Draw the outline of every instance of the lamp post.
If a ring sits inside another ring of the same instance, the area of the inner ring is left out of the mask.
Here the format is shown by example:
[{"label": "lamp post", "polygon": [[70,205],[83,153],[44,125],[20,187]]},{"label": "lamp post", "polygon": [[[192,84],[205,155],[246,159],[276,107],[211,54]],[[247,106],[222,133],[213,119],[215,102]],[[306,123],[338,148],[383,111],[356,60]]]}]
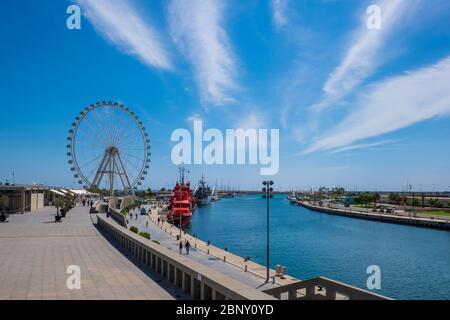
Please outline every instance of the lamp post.
[{"label": "lamp post", "polygon": [[270,278],[269,271],[270,267],[269,266],[270,261],[269,259],[270,255],[269,228],[269,205],[270,201],[273,197],[273,190],[272,186],[275,182],[267,180],[263,182],[264,187],[262,188],[263,194],[263,199],[266,199],[266,282],[269,282],[269,276]]}]

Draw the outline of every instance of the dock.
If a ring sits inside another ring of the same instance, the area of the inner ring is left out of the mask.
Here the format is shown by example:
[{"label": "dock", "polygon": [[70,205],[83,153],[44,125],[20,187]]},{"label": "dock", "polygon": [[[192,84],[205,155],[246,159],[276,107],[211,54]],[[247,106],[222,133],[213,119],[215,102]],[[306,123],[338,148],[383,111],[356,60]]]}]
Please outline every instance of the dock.
[{"label": "dock", "polygon": [[316,205],[306,201],[299,201],[298,204],[308,209],[319,212],[361,219],[406,225],[443,230],[450,231],[450,221],[446,219],[440,219],[419,217],[395,215],[393,214],[369,212],[368,211],[364,212],[347,209],[341,209]]}]

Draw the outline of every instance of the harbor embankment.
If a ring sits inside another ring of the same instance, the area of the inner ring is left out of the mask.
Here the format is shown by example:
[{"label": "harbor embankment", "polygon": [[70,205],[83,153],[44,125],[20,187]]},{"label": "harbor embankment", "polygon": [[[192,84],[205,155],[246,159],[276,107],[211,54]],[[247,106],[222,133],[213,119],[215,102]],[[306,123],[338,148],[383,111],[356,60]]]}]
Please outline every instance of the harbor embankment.
[{"label": "harbor embankment", "polygon": [[336,208],[329,206],[324,206],[316,205],[306,201],[301,201],[297,204],[311,210],[325,213],[332,214],[354,218],[369,220],[374,221],[378,221],[388,223],[393,223],[413,226],[420,227],[436,229],[441,230],[450,230],[450,222],[447,220],[441,220],[433,218],[425,218],[408,216],[402,216],[383,213],[367,212],[363,212],[359,211]]},{"label": "harbor embankment", "polygon": [[179,287],[185,292],[190,293],[192,299],[257,299],[274,297],[278,299],[301,300],[319,300],[386,299],[386,297],[343,283],[321,277],[317,277],[303,281],[288,275],[276,275],[275,271],[270,269],[269,281],[266,281],[266,270],[264,266],[212,245],[184,232],[181,234],[183,242],[187,240],[191,245],[191,253],[178,252],[180,229],[175,226],[164,221],[164,213],[155,208],[150,209],[148,215],[131,215],[127,225],[143,230],[151,234],[151,239],[157,240],[157,244],[131,232],[123,227],[112,215],[119,214],[115,209],[110,208],[110,219],[99,218],[99,225],[121,244],[126,250]]}]

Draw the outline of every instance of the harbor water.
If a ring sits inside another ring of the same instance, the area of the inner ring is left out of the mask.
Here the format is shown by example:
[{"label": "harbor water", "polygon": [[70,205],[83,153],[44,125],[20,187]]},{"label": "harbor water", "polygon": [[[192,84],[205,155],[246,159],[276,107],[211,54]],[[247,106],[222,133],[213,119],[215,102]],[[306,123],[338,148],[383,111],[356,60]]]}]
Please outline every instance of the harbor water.
[{"label": "harbor water", "polygon": [[[374,265],[379,266],[381,270],[381,289],[374,292],[397,299],[450,299],[450,232],[356,219],[316,212],[298,206],[290,205],[285,195],[277,195],[271,200],[270,215],[270,264],[272,268],[279,264],[287,268],[289,274],[300,279],[307,279],[322,276],[362,288],[367,289],[367,267]],[[264,265],[266,260],[266,201],[257,195],[248,195],[233,198],[223,199],[208,206],[197,209],[191,220],[189,232],[206,241],[210,241],[215,245],[228,250],[243,257],[249,256],[252,260]]]}]

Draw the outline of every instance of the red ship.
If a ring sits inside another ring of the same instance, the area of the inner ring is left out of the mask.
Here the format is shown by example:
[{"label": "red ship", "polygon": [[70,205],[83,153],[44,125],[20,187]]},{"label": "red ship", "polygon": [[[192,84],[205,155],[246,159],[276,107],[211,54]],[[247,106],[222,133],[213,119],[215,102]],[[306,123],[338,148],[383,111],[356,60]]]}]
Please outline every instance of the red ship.
[{"label": "red ship", "polygon": [[187,219],[191,217],[193,212],[196,208],[196,200],[190,187],[190,183],[184,183],[184,177],[185,169],[180,167],[180,181],[178,182],[173,190],[168,207],[169,211],[168,218],[174,220]]}]

